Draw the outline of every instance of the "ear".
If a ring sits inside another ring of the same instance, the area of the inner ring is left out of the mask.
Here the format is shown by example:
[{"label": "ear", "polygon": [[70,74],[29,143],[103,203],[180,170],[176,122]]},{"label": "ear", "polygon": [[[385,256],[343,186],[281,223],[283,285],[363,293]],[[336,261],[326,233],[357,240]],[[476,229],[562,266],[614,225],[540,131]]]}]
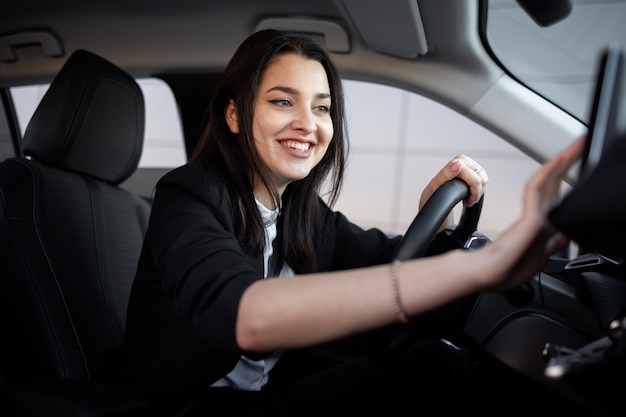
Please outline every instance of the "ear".
[{"label": "ear", "polygon": [[226,121],[230,129],[233,134],[239,134],[238,118],[237,111],[233,100],[231,99],[228,103],[225,111],[225,115]]}]

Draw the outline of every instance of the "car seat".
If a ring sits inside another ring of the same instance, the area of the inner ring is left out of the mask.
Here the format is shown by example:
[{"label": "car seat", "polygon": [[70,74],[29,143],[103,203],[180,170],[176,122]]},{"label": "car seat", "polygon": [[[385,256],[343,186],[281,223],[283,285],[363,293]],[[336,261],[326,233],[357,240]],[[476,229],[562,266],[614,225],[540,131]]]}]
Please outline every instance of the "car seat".
[{"label": "car seat", "polygon": [[23,140],[24,157],[9,158],[0,164],[0,294],[1,362],[10,409],[14,416],[112,416],[157,415],[139,396],[107,382],[106,354],[123,341],[127,302],[149,216],[150,206],[148,201],[119,187],[137,168],[143,145],[145,112],[142,92],[132,76],[104,59],[85,50],[77,50],[68,59],[49,87],[26,129]]}]

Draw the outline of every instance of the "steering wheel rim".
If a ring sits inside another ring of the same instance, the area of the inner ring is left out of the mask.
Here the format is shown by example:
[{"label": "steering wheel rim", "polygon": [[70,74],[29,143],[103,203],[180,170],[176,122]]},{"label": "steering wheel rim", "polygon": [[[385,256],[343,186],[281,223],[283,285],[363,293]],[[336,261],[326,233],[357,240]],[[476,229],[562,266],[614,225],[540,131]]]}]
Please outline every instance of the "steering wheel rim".
[{"label": "steering wheel rim", "polygon": [[[402,261],[422,257],[435,237],[440,226],[455,206],[469,195],[469,186],[460,179],[455,178],[443,184],[436,190],[416,216],[403,236],[397,248],[393,259]],[[459,242],[461,245],[467,241],[477,229],[478,222],[482,209],[484,197],[470,207],[464,207],[458,224],[450,236],[455,242]]]}]

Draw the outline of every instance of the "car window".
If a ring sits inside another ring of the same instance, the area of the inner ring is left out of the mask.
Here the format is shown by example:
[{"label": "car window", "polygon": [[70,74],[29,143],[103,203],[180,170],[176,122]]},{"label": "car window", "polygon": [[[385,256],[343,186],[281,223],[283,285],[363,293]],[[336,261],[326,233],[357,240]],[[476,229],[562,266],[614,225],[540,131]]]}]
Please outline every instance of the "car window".
[{"label": "car window", "polygon": [[[477,160],[487,171],[490,178],[478,230],[494,238],[519,214],[520,198],[519,191],[528,177],[538,167],[538,163],[485,128],[453,110],[423,96],[394,87],[361,81],[344,80],[351,151],[344,188],[336,207],[361,227],[378,227],[391,234],[404,233],[417,212],[420,194],[429,181],[447,162],[458,154],[463,153]],[[134,191],[144,188],[142,194],[149,195],[157,176],[186,162],[181,126],[175,101],[169,86],[157,78],[138,80],[144,94],[146,106],[146,134],[138,178],[132,178],[126,187]],[[22,132],[48,86],[15,87],[11,90],[16,106]],[[455,219],[459,220],[462,208],[459,204],[454,211]],[[136,184],[148,182],[149,186]]]},{"label": "car window", "polygon": [[[10,129],[7,118],[3,117],[0,117],[0,162],[7,158],[14,156],[15,152],[14,148]],[[7,114],[5,107],[4,101],[0,99],[0,114]]]},{"label": "car window", "polygon": [[[447,162],[458,154],[463,153],[477,160],[487,171],[490,179],[485,197],[479,230],[492,238],[498,235],[519,213],[521,198],[520,191],[528,177],[540,166],[537,162],[490,131],[459,113],[428,98],[398,88],[359,81],[346,81],[345,86],[351,151],[345,189],[336,206],[338,210],[345,212],[352,221],[364,227],[380,226],[390,233],[404,233],[417,212],[420,194],[429,181]],[[459,204],[455,209],[455,220],[459,219],[462,208]]]},{"label": "car window", "polygon": [[145,142],[139,166],[144,167],[171,168],[179,166],[186,162],[186,156],[181,125],[175,100],[170,88],[163,81],[156,79],[139,80],[139,84],[142,89],[146,105],[146,121]]},{"label": "car window", "polygon": [[598,70],[598,62],[603,50],[611,41],[626,46],[626,0],[595,1],[583,0],[573,0],[571,10],[566,17],[546,26],[539,25],[520,5],[516,0],[489,0],[488,15],[486,27],[487,42],[500,63],[515,77],[532,89],[553,102],[586,124],[591,111],[590,107],[595,77]]}]

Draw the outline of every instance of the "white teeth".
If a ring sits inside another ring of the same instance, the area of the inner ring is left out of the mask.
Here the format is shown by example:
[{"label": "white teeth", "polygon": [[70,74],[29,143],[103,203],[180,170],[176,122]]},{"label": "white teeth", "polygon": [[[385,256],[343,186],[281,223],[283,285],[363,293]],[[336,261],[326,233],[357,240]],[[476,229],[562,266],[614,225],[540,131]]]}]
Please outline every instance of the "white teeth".
[{"label": "white teeth", "polygon": [[284,146],[301,151],[307,151],[310,147],[310,143],[305,143],[293,141],[283,141],[282,144]]}]

